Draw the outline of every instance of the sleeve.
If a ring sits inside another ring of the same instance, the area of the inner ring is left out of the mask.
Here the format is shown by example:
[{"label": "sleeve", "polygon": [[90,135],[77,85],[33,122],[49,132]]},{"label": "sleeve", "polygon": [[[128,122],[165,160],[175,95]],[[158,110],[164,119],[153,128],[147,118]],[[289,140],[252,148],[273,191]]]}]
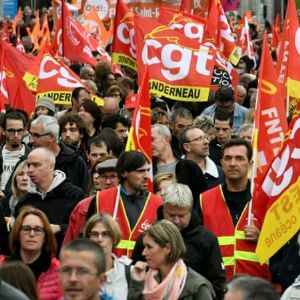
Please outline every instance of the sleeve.
[{"label": "sleeve", "polygon": [[80,179],[81,184],[80,186],[85,193],[86,191],[87,193],[90,180],[90,176],[87,168],[86,163],[85,163],[83,158],[79,156],[78,159],[78,173],[77,173]]},{"label": "sleeve", "polygon": [[129,284],[128,295],[127,300],[143,300],[142,293],[144,286],[144,281],[138,281],[131,279]]},{"label": "sleeve", "polygon": [[209,247],[207,253],[209,253],[209,257],[207,257],[207,264],[206,268],[207,272],[205,277],[210,281],[213,286],[214,289],[216,294],[216,299],[222,299],[224,298],[224,294],[226,283],[226,277],[225,270],[218,242],[216,237],[212,236],[209,240],[210,242]]},{"label": "sleeve", "polygon": [[211,292],[209,288],[206,284],[202,284],[198,289],[196,294],[193,296],[193,300],[213,300],[213,297]]}]

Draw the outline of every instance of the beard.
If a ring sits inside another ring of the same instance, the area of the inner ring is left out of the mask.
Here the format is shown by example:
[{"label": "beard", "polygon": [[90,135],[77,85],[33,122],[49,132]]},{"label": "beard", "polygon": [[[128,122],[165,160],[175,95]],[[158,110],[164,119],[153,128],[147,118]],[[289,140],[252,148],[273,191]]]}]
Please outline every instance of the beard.
[{"label": "beard", "polygon": [[11,145],[12,148],[15,149],[19,148],[21,144],[22,143],[16,142],[12,142]]}]

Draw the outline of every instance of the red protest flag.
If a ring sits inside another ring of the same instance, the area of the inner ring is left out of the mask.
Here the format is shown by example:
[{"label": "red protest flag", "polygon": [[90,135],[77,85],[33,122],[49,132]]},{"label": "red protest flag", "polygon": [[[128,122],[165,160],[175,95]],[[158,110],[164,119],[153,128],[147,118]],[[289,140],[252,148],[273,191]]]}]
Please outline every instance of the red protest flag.
[{"label": "red protest flag", "polygon": [[299,161],[300,155],[299,151],[300,147],[300,112],[298,109],[290,125],[290,133],[284,145],[272,163],[268,171],[262,184],[260,197],[267,203],[266,208],[266,212],[262,228],[260,234],[256,250],[257,255],[261,263],[265,262],[271,257],[294,236],[300,227],[300,191],[299,187],[300,181],[300,165]]},{"label": "red protest flag", "polygon": [[[71,101],[72,93],[73,89],[77,87],[85,87],[80,78],[69,68],[61,61],[55,59],[50,48],[46,44],[42,50],[41,50],[37,59],[36,65],[31,69],[29,69],[29,75],[36,76],[36,67],[39,63],[38,75],[36,80],[37,84],[37,88],[36,97],[38,99],[43,96],[48,96],[54,100],[55,104],[62,105],[71,105]],[[96,102],[99,106],[103,105],[103,99],[100,98],[94,95],[92,95],[91,99]]]},{"label": "red protest flag", "polygon": [[136,60],[137,60],[135,40],[134,37],[135,33],[134,26],[134,15],[132,11],[122,0],[118,0],[116,7],[116,12],[114,24],[114,37],[112,45],[112,61],[118,64],[126,66],[136,71],[137,69],[137,65]]},{"label": "red protest flag", "polygon": [[291,4],[291,15],[289,43],[289,58],[287,64],[288,64],[287,69],[287,94],[292,97],[300,98],[300,76],[299,72],[300,68],[300,30],[299,26],[298,15],[294,0],[290,0]]},{"label": "red protest flag", "polygon": [[170,99],[184,101],[207,101],[212,74],[215,61],[215,50],[211,47],[187,38],[181,33],[164,26],[160,23],[146,18],[135,17],[135,35],[136,39],[139,74],[145,74],[146,68],[149,72],[150,90],[160,96],[164,95]]},{"label": "red protest flag", "polygon": [[9,104],[11,108],[16,108],[21,109],[25,111],[30,115],[34,109],[35,103],[33,94],[30,92],[22,78],[22,75],[17,66],[16,61],[17,61],[12,54],[11,51],[12,46],[0,40],[0,55],[1,59],[0,63],[0,94],[2,109],[4,104]]},{"label": "red protest flag", "polygon": [[274,66],[267,42],[267,35],[265,31],[264,36],[263,48],[260,67],[259,78],[258,92],[255,113],[254,123],[255,131],[254,135],[255,137],[253,146],[254,150],[258,154],[256,160],[257,164],[255,180],[256,184],[260,185],[266,171],[269,167],[273,159],[281,147],[285,134],[288,129],[284,102],[280,87],[277,80],[278,76]]},{"label": "red protest flag", "polygon": [[251,38],[250,34],[250,30],[248,20],[246,16],[244,16],[242,22],[243,26],[238,40],[238,45],[241,51],[241,56],[247,56],[251,59],[252,59],[255,64],[255,59],[253,47]]},{"label": "red protest flag", "polygon": [[151,137],[151,119],[150,100],[149,83],[148,76],[145,75],[141,86],[138,93],[137,100],[133,117],[131,123],[130,131],[127,142],[126,147],[126,151],[134,150],[141,151],[151,162],[152,160]]},{"label": "red protest flag", "polygon": [[[288,2],[284,24],[283,28],[282,41],[277,61],[277,70],[279,74],[279,81],[282,91],[284,98],[287,94],[287,79],[289,72],[293,72],[290,75],[294,76],[294,70],[293,65],[298,66],[298,62],[297,57],[299,55],[299,51],[295,50],[295,47],[297,50],[297,43],[300,43],[294,39],[296,39],[299,26],[298,17],[295,2],[294,0],[289,0]],[[294,92],[291,84],[289,92]],[[291,49],[292,53],[293,57],[291,55]]]},{"label": "red protest flag", "polygon": [[71,105],[71,94],[73,89],[77,87],[84,87],[80,80],[75,73],[61,62],[56,60],[52,55],[51,51],[48,47],[44,47],[42,52],[40,55],[40,63],[38,77],[37,93],[36,95],[37,99],[43,96],[48,96],[54,100],[55,104],[64,105]]},{"label": "red protest flag", "polygon": [[158,20],[160,23],[169,27],[174,30],[180,30],[181,32],[185,32],[186,36],[189,38],[198,40],[199,43],[203,41],[204,32],[207,19],[203,18],[199,16],[192,15],[189,13],[176,10],[165,6],[160,6],[160,14]]},{"label": "red protest flag", "polygon": [[[62,2],[62,15],[57,25],[54,40],[52,45],[54,52],[69,59],[71,62],[76,61],[89,64],[94,66],[98,63],[92,54],[92,50],[91,40],[88,38],[90,35],[81,24],[75,21],[72,16],[65,2]],[[76,51],[73,50],[76,49]]]},{"label": "red protest flag", "polygon": [[233,65],[237,65],[240,58],[239,52],[236,45],[234,38],[232,34],[231,29],[223,9],[221,4],[219,0],[210,0],[209,12],[205,31],[205,35],[204,40],[213,43],[218,50],[221,51],[225,58],[229,60]]},{"label": "red protest flag", "polygon": [[[146,70],[146,72],[139,90],[138,95],[137,101],[128,137],[126,146],[124,151],[136,150],[141,152],[147,157],[150,162],[152,161],[152,151],[151,128],[151,121],[150,98],[149,83],[148,74]],[[150,182],[148,182],[148,186],[152,191],[152,184],[153,178],[152,171],[150,173]]]},{"label": "red protest flag", "polygon": [[[165,25],[169,28],[182,34],[187,38],[195,41],[196,42],[203,42],[203,38],[205,29],[206,19],[186,13],[176,11],[172,9],[165,7],[161,7],[160,12],[159,21]],[[210,46],[216,50],[216,58],[214,70],[211,84],[210,89],[214,91],[218,90],[222,86],[228,86],[234,88],[237,84],[238,80],[238,76],[235,70],[232,65],[216,47],[213,43],[207,42]]]}]

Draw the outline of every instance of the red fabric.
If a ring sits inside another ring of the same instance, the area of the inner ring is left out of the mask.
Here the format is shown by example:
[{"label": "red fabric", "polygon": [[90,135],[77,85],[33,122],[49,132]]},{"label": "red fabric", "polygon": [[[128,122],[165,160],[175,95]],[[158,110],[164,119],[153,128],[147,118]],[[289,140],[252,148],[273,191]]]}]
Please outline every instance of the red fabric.
[{"label": "red fabric", "polygon": [[[51,264],[48,270],[40,275],[37,281],[37,287],[39,298],[41,300],[55,300],[60,299],[63,295],[61,288],[59,277],[60,262],[57,258],[53,257],[51,261]],[[4,255],[0,255],[0,266],[4,264],[7,261],[8,257]]]},{"label": "red fabric", "polygon": [[40,300],[55,300],[60,299],[63,295],[61,288],[59,277],[59,271],[60,263],[54,256],[52,259],[50,268],[45,272],[42,273],[39,277],[37,281],[37,288]]},{"label": "red fabric", "polygon": [[[248,205],[247,204],[236,226],[234,226],[230,213],[222,193],[221,185],[216,187],[205,192],[201,195],[201,205],[202,209],[204,226],[210,230],[218,237],[229,237],[235,235],[235,230],[243,231],[245,226],[247,223]],[[226,279],[229,280],[232,276],[242,273],[263,278],[270,281],[272,279],[267,265],[261,265],[257,262],[246,260],[235,259],[235,265],[225,267],[226,275]],[[220,248],[222,257],[234,257],[234,251],[245,251],[255,253],[256,243],[252,243],[248,242],[243,239],[235,239],[235,244],[229,245],[221,245]]]},{"label": "red fabric", "polygon": [[[126,213],[122,198],[120,200],[116,218],[121,229],[122,235],[122,239],[125,240],[135,241],[142,232],[146,229],[156,220],[157,216],[157,208],[162,205],[162,199],[158,197],[151,193],[149,193],[146,203],[137,223],[133,230],[131,231],[128,219]],[[107,213],[113,215],[115,205],[116,201],[117,191],[117,187],[109,189],[97,193],[97,206],[98,212]],[[130,257],[132,251],[128,249],[117,249],[113,252],[118,256],[126,255]]]},{"label": "red fabric", "polygon": [[77,239],[79,235],[81,230],[84,226],[86,220],[86,216],[88,211],[89,206],[94,196],[90,196],[80,201],[73,210],[70,216],[69,221],[68,227],[63,241],[63,245],[65,245],[72,240],[73,240]]}]

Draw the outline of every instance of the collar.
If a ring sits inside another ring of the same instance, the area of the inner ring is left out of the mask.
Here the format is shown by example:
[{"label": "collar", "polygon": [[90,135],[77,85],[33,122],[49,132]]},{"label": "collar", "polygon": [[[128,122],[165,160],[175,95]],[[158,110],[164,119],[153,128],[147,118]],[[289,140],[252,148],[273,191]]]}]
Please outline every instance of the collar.
[{"label": "collar", "polygon": [[218,178],[219,176],[218,170],[216,164],[207,156],[206,155],[205,160],[206,168],[204,174],[208,174],[215,178]]}]

